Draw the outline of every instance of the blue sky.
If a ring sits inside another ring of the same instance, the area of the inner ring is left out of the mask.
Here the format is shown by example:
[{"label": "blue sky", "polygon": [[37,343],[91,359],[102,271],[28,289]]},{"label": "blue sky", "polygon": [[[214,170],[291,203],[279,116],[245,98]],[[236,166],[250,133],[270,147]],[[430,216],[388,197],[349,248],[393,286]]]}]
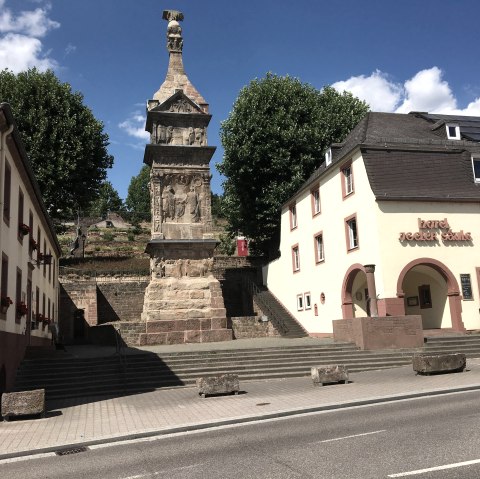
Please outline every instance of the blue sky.
[{"label": "blue sky", "polygon": [[240,89],[252,79],[262,77],[269,71],[281,75],[288,74],[319,88],[331,83],[340,90],[347,89],[368,102],[374,111],[407,111],[453,112],[480,116],[480,62],[478,57],[480,4],[477,0],[255,0],[230,1],[142,0],[0,0],[0,66],[17,72],[33,66],[43,69],[53,68],[59,78],[84,94],[85,103],[104,124],[111,143],[109,150],[116,160],[107,177],[124,199],[131,177],[139,172],[143,162],[145,104],[164,81],[168,60],[166,45],[166,22],[161,19],[164,8],[183,11],[184,63],[189,78],[210,105],[213,116],[209,129],[209,144],[218,147],[211,164],[213,192],[221,193],[221,178],[213,164],[222,160],[222,151],[218,134],[221,121],[227,117]]}]

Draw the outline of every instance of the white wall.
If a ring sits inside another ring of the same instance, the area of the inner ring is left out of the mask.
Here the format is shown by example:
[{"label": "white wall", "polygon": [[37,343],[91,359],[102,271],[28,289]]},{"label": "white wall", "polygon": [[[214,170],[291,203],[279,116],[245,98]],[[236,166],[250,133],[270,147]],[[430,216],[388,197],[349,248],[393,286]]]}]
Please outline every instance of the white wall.
[{"label": "white wall", "polygon": [[[8,258],[8,279],[7,294],[14,303],[8,309],[6,314],[0,314],[0,330],[8,333],[25,334],[27,316],[22,316],[19,323],[16,319],[16,288],[17,266],[22,272],[21,297],[27,304],[27,282],[29,269],[31,270],[32,288],[31,310],[36,311],[35,295],[36,287],[40,289],[40,303],[44,292],[46,296],[46,316],[48,316],[47,304],[50,298],[51,308],[50,319],[58,320],[58,257],[48,225],[36,200],[34,193],[18,156],[7,148],[6,159],[11,169],[10,219],[8,226],[3,219],[3,188],[2,192],[2,208],[0,220],[0,240],[1,250]],[[33,231],[24,236],[22,244],[18,239],[18,226],[22,222],[28,226],[30,210],[33,215]],[[46,267],[44,276],[44,266],[37,264],[37,251],[49,253],[53,255],[52,265]],[[38,226],[41,231],[41,243],[30,257],[29,253],[29,243],[31,234],[36,241]],[[24,196],[23,220],[18,217],[18,209],[19,187],[22,191]],[[48,337],[48,327],[32,331],[32,336]],[[44,249],[44,239],[46,243],[46,249]],[[6,145],[11,145],[10,140]]]},{"label": "white wall", "polygon": [[[298,227],[291,232],[288,207],[282,210],[281,227],[281,257],[264,268],[264,282],[303,326],[311,333],[330,333],[332,329],[332,319],[342,319],[341,298],[341,289],[345,273],[352,264],[379,264],[379,237],[374,233],[377,229],[376,203],[368,182],[366,171],[359,151],[351,156],[354,179],[354,193],[343,199],[342,194],[340,165],[332,165],[329,172],[320,181],[321,213],[312,218],[311,195],[310,189],[300,193],[296,199],[298,222]],[[347,253],[344,219],[356,213],[359,239],[359,248]],[[325,262],[315,264],[314,235],[323,230]],[[312,300],[312,310],[297,312],[296,301],[297,294],[311,292]],[[299,243],[301,265],[300,272],[292,273],[291,248],[295,243]],[[358,304],[358,314],[365,306],[361,300]],[[325,295],[325,304],[321,305],[320,298],[322,291]],[[314,303],[318,308],[318,317],[314,315]]]}]

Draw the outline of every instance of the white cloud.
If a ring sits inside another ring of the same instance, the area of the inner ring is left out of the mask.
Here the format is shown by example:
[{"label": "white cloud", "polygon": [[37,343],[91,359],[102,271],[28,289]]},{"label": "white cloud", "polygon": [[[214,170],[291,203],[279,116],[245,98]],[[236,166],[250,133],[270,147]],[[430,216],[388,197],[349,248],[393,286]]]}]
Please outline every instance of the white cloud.
[{"label": "white cloud", "polygon": [[393,111],[399,102],[402,94],[402,87],[388,80],[388,76],[378,70],[369,76],[362,75],[349,78],[348,80],[336,82],[332,86],[339,91],[349,91],[355,96],[367,102],[373,111]]},{"label": "white cloud", "polygon": [[70,43],[66,46],[65,51],[65,57],[76,51],[77,47],[74,45]]},{"label": "white cloud", "polygon": [[403,84],[390,81],[388,75],[378,70],[367,77],[363,75],[352,77],[347,80],[334,83],[333,87],[340,91],[346,90],[368,103],[373,111],[379,111],[405,113],[412,111],[424,111],[432,113],[480,115],[480,98],[476,98],[464,109],[458,108],[457,101],[447,81],[442,79],[443,71],[435,66],[428,69],[421,70]]},{"label": "white cloud", "polygon": [[43,38],[50,30],[60,27],[59,23],[48,18],[48,13],[50,9],[49,5],[30,11],[23,11],[15,15],[11,9],[5,7],[6,1],[0,0],[0,35],[0,55],[0,69],[8,69],[16,73],[36,66],[39,70],[43,71],[49,68],[57,68],[58,64],[55,60],[49,57],[49,52],[43,53],[43,45],[40,38]]},{"label": "white cloud", "polygon": [[138,112],[134,112],[129,118],[122,122],[118,125],[120,129],[124,130],[128,135],[148,142],[150,136],[148,132],[145,131],[145,116]]},{"label": "white cloud", "polygon": [[15,17],[10,9],[5,9],[0,15],[0,33],[6,33],[10,32],[23,34],[27,36],[38,37],[43,37],[52,29],[60,27],[59,23],[48,18],[48,12],[50,8],[47,6],[43,8],[38,8],[32,11],[22,11]]},{"label": "white cloud", "polygon": [[447,82],[442,80],[442,72],[437,66],[432,68],[423,70],[419,72],[412,78],[406,81],[404,85],[405,93],[404,101],[396,111],[400,113],[407,113],[411,111],[424,111],[433,113],[450,112],[456,108],[456,101]]},{"label": "white cloud", "polygon": [[42,43],[38,39],[12,33],[10,33],[0,38],[0,70],[7,68],[15,73],[29,69],[27,68],[37,67],[39,70],[44,71],[50,68],[54,69],[59,66],[56,61],[50,58],[42,57]]}]

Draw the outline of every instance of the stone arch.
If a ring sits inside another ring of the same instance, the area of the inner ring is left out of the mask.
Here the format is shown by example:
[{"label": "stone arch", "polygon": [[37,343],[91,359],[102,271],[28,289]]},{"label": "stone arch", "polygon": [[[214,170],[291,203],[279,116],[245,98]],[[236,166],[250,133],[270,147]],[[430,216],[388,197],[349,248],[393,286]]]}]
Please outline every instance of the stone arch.
[{"label": "stone arch", "polygon": [[465,329],[462,318],[462,311],[460,289],[457,280],[449,268],[444,264],[437,260],[430,258],[419,258],[408,263],[401,271],[397,281],[397,298],[404,298],[403,284],[407,273],[416,266],[422,265],[430,267],[439,273],[445,281],[447,286],[447,295],[448,299],[452,325],[452,328],[457,331],[465,331]]},{"label": "stone arch", "polygon": [[354,318],[352,291],[353,283],[358,272],[362,272],[365,273],[365,269],[363,265],[358,263],[350,266],[345,275],[342,286],[342,315],[343,319],[350,319]]}]

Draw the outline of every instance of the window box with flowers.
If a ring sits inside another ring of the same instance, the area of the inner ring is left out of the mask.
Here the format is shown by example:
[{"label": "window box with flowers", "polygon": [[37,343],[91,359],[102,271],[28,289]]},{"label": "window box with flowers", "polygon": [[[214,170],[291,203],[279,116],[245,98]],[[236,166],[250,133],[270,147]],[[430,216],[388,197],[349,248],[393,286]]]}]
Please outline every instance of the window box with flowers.
[{"label": "window box with flowers", "polygon": [[37,250],[37,243],[33,237],[30,237],[29,244],[30,244],[30,248],[32,251]]},{"label": "window box with flowers", "polygon": [[22,222],[19,226],[19,234],[22,236],[24,236],[30,233],[30,227],[27,225],[23,223]]},{"label": "window box with flowers", "polygon": [[23,302],[21,302],[17,304],[17,316],[20,317],[21,317],[27,314],[28,313],[28,309],[27,305]]},{"label": "window box with flowers", "polygon": [[38,255],[37,259],[38,263],[43,263],[41,264],[49,265],[51,264],[52,256],[51,254],[47,254],[39,252]]},{"label": "window box with flowers", "polygon": [[0,300],[0,310],[2,314],[6,314],[7,311],[10,305],[14,303],[13,302],[10,297],[6,296],[2,296]]}]

